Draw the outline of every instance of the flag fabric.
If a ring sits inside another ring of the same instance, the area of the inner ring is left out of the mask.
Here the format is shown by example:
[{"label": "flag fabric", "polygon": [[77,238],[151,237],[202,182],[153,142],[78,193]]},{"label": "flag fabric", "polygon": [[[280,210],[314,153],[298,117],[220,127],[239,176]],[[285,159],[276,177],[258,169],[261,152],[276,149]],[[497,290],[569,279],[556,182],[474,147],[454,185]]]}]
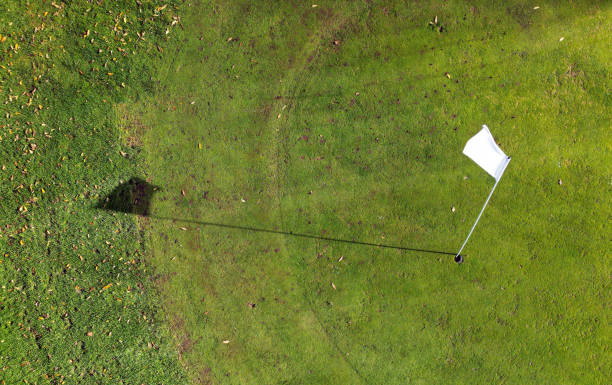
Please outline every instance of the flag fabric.
[{"label": "flag fabric", "polygon": [[495,142],[493,137],[486,125],[483,125],[483,128],[476,135],[469,139],[464,148],[463,153],[470,158],[486,171],[498,181],[501,177],[509,160],[508,156],[505,154]]}]

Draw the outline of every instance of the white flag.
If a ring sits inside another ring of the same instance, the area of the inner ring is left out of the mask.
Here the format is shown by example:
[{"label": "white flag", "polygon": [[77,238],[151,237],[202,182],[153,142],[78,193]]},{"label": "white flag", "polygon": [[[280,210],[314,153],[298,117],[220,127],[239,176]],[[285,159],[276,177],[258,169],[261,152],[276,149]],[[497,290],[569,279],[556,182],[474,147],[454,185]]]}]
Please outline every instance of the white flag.
[{"label": "white flag", "polygon": [[470,158],[497,180],[499,180],[501,177],[509,160],[507,156],[499,147],[495,142],[487,126],[484,124],[482,130],[474,136],[468,140],[464,149],[462,152]]}]

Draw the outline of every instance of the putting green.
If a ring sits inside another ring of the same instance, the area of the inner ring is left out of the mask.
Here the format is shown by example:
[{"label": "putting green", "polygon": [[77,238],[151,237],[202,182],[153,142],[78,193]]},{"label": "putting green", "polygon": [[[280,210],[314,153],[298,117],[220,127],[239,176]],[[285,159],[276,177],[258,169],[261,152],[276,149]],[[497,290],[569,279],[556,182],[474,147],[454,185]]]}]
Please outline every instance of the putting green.
[{"label": "putting green", "polygon": [[[602,2],[548,4],[518,1],[496,6],[489,2],[393,3],[362,2],[338,3],[207,2],[185,2],[180,23],[159,63],[154,96],[130,107],[133,118],[144,125],[142,139],[149,179],[161,189],[151,202],[151,218],[146,219],[148,255],[155,269],[179,355],[194,383],[260,384],[455,383],[603,383],[610,377],[608,344],[610,331],[606,310],[609,294],[610,142],[610,6]],[[467,261],[458,267],[448,255],[363,245],[356,242],[451,252],[460,246],[494,181],[460,152],[483,123],[488,125],[504,151],[513,158],[465,253]]]}]

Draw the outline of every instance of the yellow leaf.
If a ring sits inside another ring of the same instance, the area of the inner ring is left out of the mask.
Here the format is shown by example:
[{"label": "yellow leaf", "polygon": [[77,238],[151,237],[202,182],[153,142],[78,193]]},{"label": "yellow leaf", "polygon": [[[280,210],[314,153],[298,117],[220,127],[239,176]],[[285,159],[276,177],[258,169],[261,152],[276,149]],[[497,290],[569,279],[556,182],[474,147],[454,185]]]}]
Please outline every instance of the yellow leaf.
[{"label": "yellow leaf", "polygon": [[23,247],[24,243],[23,240],[21,240],[19,241],[20,245],[22,245]]},{"label": "yellow leaf", "polygon": [[110,283],[108,284],[101,289],[104,290],[105,290],[111,287],[112,285],[112,283]]},{"label": "yellow leaf", "polygon": [[198,146],[201,151],[202,148],[202,144],[200,143],[199,142]]}]

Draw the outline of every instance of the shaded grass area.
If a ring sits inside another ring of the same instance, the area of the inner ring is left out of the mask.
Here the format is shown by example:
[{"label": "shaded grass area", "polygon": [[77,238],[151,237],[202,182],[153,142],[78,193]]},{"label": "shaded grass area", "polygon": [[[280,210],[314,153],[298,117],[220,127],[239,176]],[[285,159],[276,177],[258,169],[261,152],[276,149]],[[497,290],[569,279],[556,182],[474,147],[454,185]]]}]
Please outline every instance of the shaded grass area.
[{"label": "shaded grass area", "polygon": [[[186,220],[150,220],[147,249],[159,274],[170,326],[194,383],[604,383],[611,374],[605,364],[610,331],[605,311],[609,294],[610,263],[608,259],[610,155],[609,5],[602,2],[539,4],[517,1],[502,5],[456,2],[440,4],[382,3],[254,4],[247,2],[184,4],[183,26],[171,51],[160,62],[155,97],[134,106],[132,118],[151,128],[142,135],[149,178],[163,189],[152,199],[151,216]],[[486,122],[502,147],[513,159],[466,252],[466,262],[458,268],[452,257],[334,242],[330,238],[444,251],[460,245],[492,184],[489,176],[461,154],[462,146]],[[446,33],[427,27],[436,16]],[[313,237],[293,237],[292,232]]]},{"label": "shaded grass area", "polygon": [[137,2],[37,2],[3,1],[0,5],[0,174],[0,282],[0,383],[5,384],[98,384],[183,383],[183,376],[172,344],[157,321],[159,309],[151,272],[145,263],[140,230],[134,217],[95,209],[96,202],[118,185],[141,173],[138,168],[139,148],[121,139],[113,103],[136,99],[150,91],[151,60],[162,53],[166,35],[176,17],[172,4],[151,1]]}]

